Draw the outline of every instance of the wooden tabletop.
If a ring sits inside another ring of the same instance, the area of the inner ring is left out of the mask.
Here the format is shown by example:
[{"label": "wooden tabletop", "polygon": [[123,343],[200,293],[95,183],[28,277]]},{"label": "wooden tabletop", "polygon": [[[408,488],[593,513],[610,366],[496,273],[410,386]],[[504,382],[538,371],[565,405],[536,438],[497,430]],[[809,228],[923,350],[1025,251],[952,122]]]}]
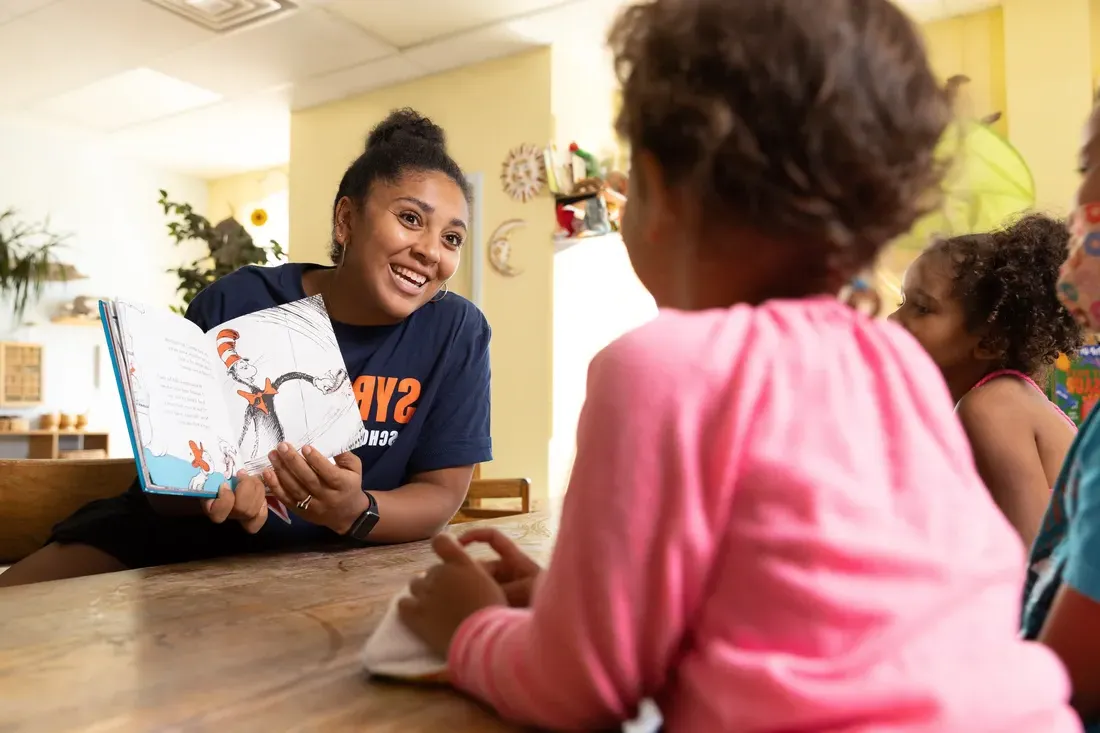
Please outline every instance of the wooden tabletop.
[{"label": "wooden tabletop", "polygon": [[[0,590],[0,731],[285,731],[354,730],[361,731],[515,731],[472,701],[451,690],[376,682],[367,678],[359,663],[359,653],[392,598],[414,574],[430,566],[434,557],[426,542],[406,545],[336,552],[249,557],[117,573]],[[555,528],[551,519],[541,513],[475,523],[499,527],[541,563],[548,561]]]}]

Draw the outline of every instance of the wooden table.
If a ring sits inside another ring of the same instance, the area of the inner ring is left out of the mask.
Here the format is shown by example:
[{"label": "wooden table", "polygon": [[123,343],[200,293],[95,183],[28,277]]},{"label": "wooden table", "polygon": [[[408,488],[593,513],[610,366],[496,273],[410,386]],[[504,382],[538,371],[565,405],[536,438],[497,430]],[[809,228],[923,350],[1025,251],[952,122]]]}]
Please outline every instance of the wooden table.
[{"label": "wooden table", "polygon": [[[392,597],[414,575],[434,562],[427,542],[339,552],[247,557],[111,574],[0,590],[0,731],[280,731],[515,731],[471,700],[445,688],[425,688],[371,681],[362,670],[358,654]],[[545,514],[531,514],[477,523],[501,528],[541,563],[547,562],[556,527]]]}]

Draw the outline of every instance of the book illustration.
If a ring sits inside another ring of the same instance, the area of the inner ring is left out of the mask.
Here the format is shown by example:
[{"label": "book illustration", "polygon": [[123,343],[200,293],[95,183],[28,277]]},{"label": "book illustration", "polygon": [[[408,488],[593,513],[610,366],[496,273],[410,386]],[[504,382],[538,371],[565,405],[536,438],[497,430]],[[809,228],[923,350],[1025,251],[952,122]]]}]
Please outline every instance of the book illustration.
[{"label": "book illustration", "polygon": [[188,486],[189,490],[194,491],[202,491],[211,472],[211,457],[208,451],[206,451],[202,444],[191,440],[189,445],[193,458],[191,463],[191,467],[199,470],[190,480]]},{"label": "book illustration", "polygon": [[265,376],[263,387],[259,386],[258,369],[250,360],[239,355],[236,348],[241,333],[232,329],[223,329],[217,334],[218,354],[225,365],[230,378],[246,389],[236,389],[236,394],[247,401],[238,442],[250,460],[257,458],[262,448],[266,454],[285,439],[286,435],[277,413],[274,399],[283,385],[292,380],[299,380],[309,384],[324,394],[332,394],[349,379],[345,369],[332,370],[319,377],[299,371],[287,371],[274,379]]},{"label": "book illustration", "polygon": [[227,322],[210,333],[215,342],[218,359],[226,377],[224,397],[230,425],[237,425],[236,440],[243,469],[253,473],[269,466],[268,454],[282,441],[299,448],[309,444],[329,457],[362,444],[365,432],[340,349],[322,298],[314,296]]}]

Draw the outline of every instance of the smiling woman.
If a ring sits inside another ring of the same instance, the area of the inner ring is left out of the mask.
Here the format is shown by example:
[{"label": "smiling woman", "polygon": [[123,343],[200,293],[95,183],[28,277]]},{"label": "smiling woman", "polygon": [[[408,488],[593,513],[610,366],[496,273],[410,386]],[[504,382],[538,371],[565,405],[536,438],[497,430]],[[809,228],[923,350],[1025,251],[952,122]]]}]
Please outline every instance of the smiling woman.
[{"label": "smiling woman", "polygon": [[47,546],[0,576],[0,586],[257,551],[288,549],[321,543],[388,543],[423,539],[439,531],[456,512],[468,488],[474,465],[491,459],[489,365],[490,328],[476,306],[445,288],[456,272],[469,230],[471,189],[460,168],[446,151],[443,130],[415,111],[397,110],[371,132],[363,152],[344,173],[333,203],[331,266],[295,263],[274,267],[246,267],[213,284],[194,299],[186,316],[205,330],[228,319],[321,293],[324,297],[368,434],[367,444],[330,462],[307,446],[279,445],[264,476],[240,476],[235,492],[224,486],[217,499],[207,501],[170,497],[147,498],[136,484],[119,497],[89,504],[57,526]]}]

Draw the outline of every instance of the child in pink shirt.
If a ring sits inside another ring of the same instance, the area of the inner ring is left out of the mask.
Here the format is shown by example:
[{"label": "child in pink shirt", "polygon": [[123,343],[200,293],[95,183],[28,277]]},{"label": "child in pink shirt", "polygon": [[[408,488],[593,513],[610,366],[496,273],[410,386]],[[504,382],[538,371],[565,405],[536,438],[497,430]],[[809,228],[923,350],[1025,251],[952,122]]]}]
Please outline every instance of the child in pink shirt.
[{"label": "child in pink shirt", "polygon": [[464,541],[490,540],[502,558],[491,564],[475,562],[449,534],[434,540],[441,563],[413,582],[400,610],[404,623],[448,660],[452,682],[515,721],[551,729],[600,730],[631,718],[644,698],[656,700],[668,731],[763,733],[797,732],[1062,733],[1081,729],[1069,705],[1066,674],[1050,651],[1016,637],[1024,548],[983,487],[941,374],[916,341],[897,325],[867,319],[836,300],[838,290],[926,210],[942,169],[933,154],[950,115],[915,28],[889,0],[657,0],[627,8],[610,37],[624,91],[618,127],[632,146],[632,181],[622,232],[634,269],[664,310],[656,320],[615,342],[593,360],[577,438],[577,452],[552,562],[544,573],[501,535],[478,529]]}]

